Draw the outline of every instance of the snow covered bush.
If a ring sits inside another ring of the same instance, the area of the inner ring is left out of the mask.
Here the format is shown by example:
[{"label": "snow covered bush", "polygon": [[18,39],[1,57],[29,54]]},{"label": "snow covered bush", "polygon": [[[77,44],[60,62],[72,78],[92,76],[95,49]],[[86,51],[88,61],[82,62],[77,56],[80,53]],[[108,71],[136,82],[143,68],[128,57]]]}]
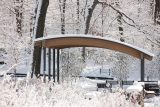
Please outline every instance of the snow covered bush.
[{"label": "snow covered bush", "polygon": [[127,101],[124,94],[120,92],[111,93],[107,92],[105,93],[101,93],[97,96],[93,97],[90,99],[85,98],[85,96],[88,92],[76,86],[72,86],[68,84],[53,84],[52,82],[44,83],[40,80],[34,79],[27,79],[25,78],[20,80],[14,81],[9,77],[0,81],[0,95],[1,93],[0,100],[0,107],[130,107],[140,107],[136,104],[134,104],[129,101]]}]

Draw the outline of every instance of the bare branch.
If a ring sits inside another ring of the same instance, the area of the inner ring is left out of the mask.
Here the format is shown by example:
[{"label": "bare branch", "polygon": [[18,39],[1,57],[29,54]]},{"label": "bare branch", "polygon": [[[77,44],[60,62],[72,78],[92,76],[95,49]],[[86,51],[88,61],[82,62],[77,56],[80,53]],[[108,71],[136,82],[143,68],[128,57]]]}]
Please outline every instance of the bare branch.
[{"label": "bare branch", "polygon": [[105,2],[100,2],[98,3],[106,5],[110,7],[118,13],[123,16],[124,16],[131,21],[132,21],[132,23],[136,24],[134,23],[136,22],[124,13],[117,9],[111,5]]},{"label": "bare branch", "polygon": [[160,41],[158,40],[155,41],[160,44]]},{"label": "bare branch", "polygon": [[17,13],[10,8],[8,7],[5,7],[12,12],[14,14],[15,14]]},{"label": "bare branch", "polygon": [[107,31],[108,31],[112,24],[117,18],[117,15],[110,23],[107,29]]},{"label": "bare branch", "polygon": [[[123,22],[124,22],[130,26],[134,27],[135,28],[140,32],[142,33],[150,36],[151,34],[146,31],[140,29],[140,27],[138,27],[135,25],[129,23],[123,19],[122,18]],[[147,36],[146,35],[147,40],[148,40],[156,45],[160,47],[160,42],[156,43],[155,41],[151,40],[151,38],[150,38]],[[156,41],[158,41],[157,39]]]},{"label": "bare branch", "polygon": [[133,27],[137,27],[134,25],[129,23],[125,20],[122,18],[122,21],[129,25]]},{"label": "bare branch", "polygon": [[4,4],[4,8],[5,7],[9,10],[14,14],[16,14],[16,12],[10,8],[6,6],[6,5],[5,1],[1,0]]},{"label": "bare branch", "polygon": [[[146,35],[147,40],[148,40],[156,45],[160,47],[160,43],[157,43],[152,40],[148,37]],[[156,41],[157,41],[157,40],[156,39]]]}]

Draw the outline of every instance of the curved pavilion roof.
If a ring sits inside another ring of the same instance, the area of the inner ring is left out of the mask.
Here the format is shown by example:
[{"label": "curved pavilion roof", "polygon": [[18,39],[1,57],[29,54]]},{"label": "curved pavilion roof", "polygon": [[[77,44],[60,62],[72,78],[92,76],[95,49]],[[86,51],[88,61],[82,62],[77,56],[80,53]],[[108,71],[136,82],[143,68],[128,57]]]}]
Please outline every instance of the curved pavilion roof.
[{"label": "curved pavilion roof", "polygon": [[49,48],[53,48],[60,49],[74,47],[90,47],[103,48],[117,51],[128,54],[139,59],[142,59],[142,57],[149,60],[153,60],[152,59],[154,55],[151,53],[145,50],[127,43],[118,41],[116,40],[109,39],[102,37],[94,36],[90,35],[78,34],[79,35],[72,34],[69,34],[65,35],[56,35],[44,37],[36,39],[35,40],[35,45],[37,46]]}]

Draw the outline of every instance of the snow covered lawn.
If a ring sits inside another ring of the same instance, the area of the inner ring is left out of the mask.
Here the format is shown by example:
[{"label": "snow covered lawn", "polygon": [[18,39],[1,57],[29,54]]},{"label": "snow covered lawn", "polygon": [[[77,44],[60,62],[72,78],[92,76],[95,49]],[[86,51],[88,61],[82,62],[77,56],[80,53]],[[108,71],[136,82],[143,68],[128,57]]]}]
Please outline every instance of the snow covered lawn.
[{"label": "snow covered lawn", "polygon": [[[125,95],[121,92],[110,93],[108,92],[105,93],[101,92],[90,92],[83,89],[78,86],[65,83],[63,84],[57,85],[59,84],[53,84],[52,82],[48,83],[44,83],[40,80],[34,79],[28,79],[26,78],[19,80],[15,83],[12,79],[8,77],[0,81],[0,107],[140,107],[136,104],[134,104],[129,101],[126,100]],[[89,99],[85,96],[90,95],[91,95],[91,97],[93,93],[93,97]]]},{"label": "snow covered lawn", "polygon": [[160,97],[156,97],[147,99],[143,100],[145,101],[145,107],[160,107],[160,102],[159,104],[160,98]]}]

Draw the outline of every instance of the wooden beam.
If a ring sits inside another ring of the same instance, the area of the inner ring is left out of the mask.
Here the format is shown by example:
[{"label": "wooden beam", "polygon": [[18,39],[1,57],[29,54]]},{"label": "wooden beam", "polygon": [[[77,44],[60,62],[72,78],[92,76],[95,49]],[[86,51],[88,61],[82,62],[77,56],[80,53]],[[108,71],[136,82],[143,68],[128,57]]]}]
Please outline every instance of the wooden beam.
[{"label": "wooden beam", "polygon": [[48,52],[48,79],[50,82],[51,78],[51,49],[49,47]]},{"label": "wooden beam", "polygon": [[142,53],[141,56],[141,81],[144,81],[145,72],[144,61],[144,57]]},{"label": "wooden beam", "polygon": [[55,66],[55,49],[53,49],[53,82],[55,82],[55,71],[56,73]]},{"label": "wooden beam", "polygon": [[46,66],[46,48],[43,47],[43,72],[44,80],[45,82],[45,78]]},{"label": "wooden beam", "polygon": [[57,82],[59,83],[60,82],[59,79],[59,49],[57,49]]},{"label": "wooden beam", "polygon": [[112,50],[117,51],[128,54],[139,59],[141,59],[141,54],[143,54],[144,58],[150,60],[152,60],[153,56],[151,53],[147,52],[142,49],[136,47],[123,42],[117,41],[106,39],[100,38],[88,37],[84,37],[76,36],[78,37],[71,36],[69,37],[61,37],[51,38],[47,39],[49,38],[43,40],[35,41],[37,45],[41,47],[43,44],[45,47],[52,48],[61,49],[65,48],[76,47],[90,47],[103,48]]}]

